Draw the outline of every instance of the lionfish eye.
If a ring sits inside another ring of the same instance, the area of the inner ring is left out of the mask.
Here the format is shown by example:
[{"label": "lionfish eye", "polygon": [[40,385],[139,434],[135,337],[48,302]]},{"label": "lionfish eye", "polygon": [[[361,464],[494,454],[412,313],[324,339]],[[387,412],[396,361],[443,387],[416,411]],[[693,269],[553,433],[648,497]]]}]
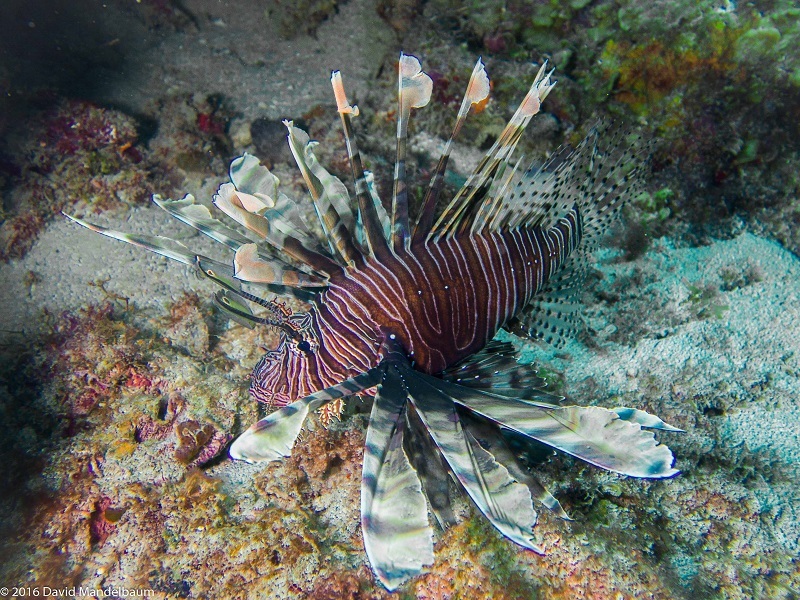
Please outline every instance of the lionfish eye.
[{"label": "lionfish eye", "polygon": [[310,343],[306,340],[301,340],[298,344],[297,346],[299,350],[305,353],[309,352],[311,348]]}]

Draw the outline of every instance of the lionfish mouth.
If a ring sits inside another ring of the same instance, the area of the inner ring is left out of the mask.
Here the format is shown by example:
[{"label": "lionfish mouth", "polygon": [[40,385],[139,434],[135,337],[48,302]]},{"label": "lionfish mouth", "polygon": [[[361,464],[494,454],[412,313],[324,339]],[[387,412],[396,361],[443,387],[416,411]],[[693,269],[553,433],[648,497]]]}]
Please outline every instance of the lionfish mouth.
[{"label": "lionfish mouth", "polygon": [[[400,54],[396,173],[390,211],[386,210],[362,164],[352,132],[352,120],[360,111],[348,102],[339,71],[331,79],[355,182],[356,200],[352,202],[346,187],[317,162],[309,136],[287,121],[289,146],[308,188],[324,237],[319,239],[294,201],[279,191],[277,178],[248,153],[232,161],[229,179],[214,197],[214,204],[240,227],[229,227],[189,195],[178,201],[153,197],[158,206],[235,252],[233,267],[196,254],[180,243],[166,238],[121,233],[72,219],[104,235],[131,243],[194,267],[221,287],[215,301],[231,318],[251,327],[258,323],[278,327],[293,341],[307,339],[309,318],[245,290],[242,285],[322,304],[331,279],[368,261],[399,261],[417,248],[451,248],[462,239],[476,239],[473,264],[467,264],[467,253],[456,247],[464,273],[477,273],[488,263],[520,266],[512,281],[528,286],[528,295],[507,321],[497,318],[483,349],[434,377],[414,368],[405,349],[388,335],[378,353],[382,360],[370,368],[276,410],[243,433],[230,447],[231,458],[253,462],[277,460],[289,456],[309,413],[340,405],[343,398],[377,389],[367,429],[361,484],[361,524],[366,553],[376,577],[391,591],[433,563],[434,532],[428,520],[428,506],[440,526],[447,527],[454,519],[450,504],[451,483],[464,491],[483,515],[505,536],[526,549],[541,552],[532,535],[537,516],[534,499],[564,519],[566,512],[524,464],[520,464],[512,447],[521,441],[568,454],[604,469],[632,477],[664,478],[676,475],[671,450],[657,442],[651,430],[680,431],[640,409],[570,406],[543,390],[544,384],[519,358],[511,344],[488,341],[500,327],[559,345],[577,324],[577,297],[583,283],[588,253],[626,200],[637,191],[642,168],[641,153],[618,134],[605,146],[596,129],[566,160],[563,153],[542,168],[519,173],[511,157],[523,131],[555,84],[543,65],[511,120],[460,190],[441,211],[437,210],[452,144],[472,108],[486,100],[491,86],[482,61],[475,65],[451,135],[436,168],[415,224],[409,220],[406,176],[407,130],[411,109],[427,105],[433,84],[415,57]],[[276,382],[266,379],[255,386],[258,399],[278,405],[291,399]],[[516,247],[518,263],[507,256]],[[452,327],[468,317],[455,315]],[[501,286],[495,271],[492,285]],[[249,306],[261,306],[258,316]]]}]

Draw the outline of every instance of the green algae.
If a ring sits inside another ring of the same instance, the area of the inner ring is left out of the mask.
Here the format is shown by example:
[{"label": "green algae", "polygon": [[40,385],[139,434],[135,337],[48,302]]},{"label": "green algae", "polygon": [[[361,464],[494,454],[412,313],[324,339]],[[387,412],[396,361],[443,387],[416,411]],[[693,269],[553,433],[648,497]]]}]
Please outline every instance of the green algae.
[{"label": "green algae", "polygon": [[534,599],[540,597],[538,587],[535,582],[531,580],[519,558],[519,553],[513,544],[509,544],[485,519],[477,518],[473,516],[466,521],[464,531],[465,543],[471,546],[489,575],[491,585],[495,586],[497,590],[502,590],[503,598],[509,600]]}]

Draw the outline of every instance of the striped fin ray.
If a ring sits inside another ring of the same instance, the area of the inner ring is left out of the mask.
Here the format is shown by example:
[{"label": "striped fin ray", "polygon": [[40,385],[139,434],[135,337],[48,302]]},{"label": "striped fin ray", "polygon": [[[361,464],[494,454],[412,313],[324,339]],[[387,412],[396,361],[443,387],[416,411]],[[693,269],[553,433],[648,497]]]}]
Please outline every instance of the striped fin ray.
[{"label": "striped fin ray", "polygon": [[364,170],[362,160],[352,130],[352,117],[358,116],[359,111],[357,106],[351,106],[347,100],[340,71],[334,71],[331,78],[331,82],[337,103],[337,109],[340,115],[349,159],[354,181],[359,210],[358,217],[362,227],[368,253],[372,256],[384,256],[388,250],[389,231],[385,232],[384,220],[388,221],[388,217]]},{"label": "striped fin ray", "polygon": [[584,239],[587,246],[592,247],[627,200],[641,192],[641,181],[649,155],[649,145],[643,142],[639,136],[613,124],[601,123],[594,127],[574,151],[565,158],[566,149],[561,150],[536,172],[528,172],[517,184],[506,203],[499,223],[508,227],[537,226],[547,229],[553,226],[555,221],[575,204],[579,206],[585,231]]},{"label": "striped fin ray", "polygon": [[253,425],[236,439],[230,449],[230,456],[237,460],[244,460],[252,463],[278,460],[284,457],[288,457],[305,420],[310,412],[318,409],[329,402],[357,394],[378,384],[382,376],[383,368],[379,366],[340,383],[300,399],[270,414]]},{"label": "striped fin ray", "polygon": [[[181,201],[164,200],[156,194],[152,200],[160,207],[178,219],[235,251],[234,264],[236,268],[233,277],[253,283],[268,284],[275,290],[277,285],[283,288],[325,287],[326,283],[324,279],[298,271],[285,263],[276,256],[269,256],[267,261],[258,257],[255,243],[212,217],[210,212],[205,206],[196,204],[192,195],[188,194]],[[245,156],[258,161],[251,154]],[[218,264],[215,268],[217,272],[221,272]],[[265,206],[264,211],[268,210]]]},{"label": "striped fin ray", "polygon": [[423,203],[415,228],[411,245],[424,241],[430,232],[435,214],[436,206],[444,184],[444,176],[454,140],[460,131],[472,107],[484,103],[488,98],[490,90],[490,82],[483,62],[479,58],[472,72],[465,95],[458,112],[453,130],[446,144],[428,188]]},{"label": "striped fin ray", "polygon": [[[182,243],[167,237],[125,233],[92,224],[76,217],[64,214],[67,218],[93,231],[102,235],[140,247],[190,266],[199,266],[199,263],[204,263],[209,267],[214,264],[211,276],[204,268],[199,268],[202,273],[224,287],[233,289],[230,283],[224,284],[212,275],[217,272],[228,271],[223,264],[193,252]],[[274,284],[282,289],[288,287],[296,288],[311,287],[321,288],[326,286],[325,280],[306,275],[302,273],[283,266],[278,262],[261,261],[257,266],[261,268],[263,272],[274,272],[274,276],[270,281],[264,276],[263,280],[255,282]],[[242,247],[255,248],[255,244],[249,243]],[[246,279],[234,273],[237,278]]]},{"label": "striped fin ray", "polygon": [[501,533],[521,546],[542,553],[541,549],[533,541],[532,530],[537,518],[529,489],[512,478],[506,468],[495,460],[491,454],[483,449],[471,433],[462,427],[452,398],[442,391],[441,382],[406,368],[403,373],[409,396],[427,430],[457,479],[478,508]]},{"label": "striped fin ray", "polygon": [[450,486],[450,476],[435,445],[425,430],[422,422],[413,405],[407,404],[406,419],[406,427],[410,434],[405,437],[405,446],[406,452],[421,481],[432,512],[438,524],[443,530],[456,523],[451,503]]},{"label": "striped fin ray", "polygon": [[[523,157],[520,157],[513,166],[512,168],[508,169],[508,173],[503,173],[501,177],[499,173],[492,181],[491,185],[485,197],[472,222],[470,229],[471,235],[485,228],[497,230],[494,225],[503,204],[507,196],[507,191],[512,181],[516,176]],[[509,163],[502,165],[502,171],[505,171]]]},{"label": "striped fin ray", "polygon": [[219,290],[213,295],[215,305],[225,313],[232,320],[249,329],[253,329],[258,322],[257,318],[242,297],[235,292],[228,290]]},{"label": "striped fin ray", "polygon": [[379,221],[386,240],[391,239],[391,218],[384,207],[375,187],[373,173],[369,171],[365,171],[365,179],[368,192],[371,198]]},{"label": "striped fin ray", "polygon": [[[241,285],[233,277],[232,270],[228,266],[193,252],[181,242],[162,236],[151,236],[125,233],[92,224],[76,217],[64,214],[66,217],[84,227],[102,235],[137,246],[184,264],[195,267],[199,272],[224,288],[225,292],[217,293],[214,298],[217,305],[236,321],[249,327],[256,323],[284,328],[287,326],[281,318],[260,317],[253,314],[245,302],[245,298],[270,309],[270,304],[264,300],[241,290]],[[309,300],[314,296],[307,292],[296,293],[282,285],[272,286],[274,291],[286,292],[291,295],[296,295],[302,299]]]},{"label": "striped fin ray", "polygon": [[207,207],[196,203],[193,195],[187,194],[180,200],[164,199],[157,194],[152,197],[154,203],[174,217],[187,224],[216,241],[235,251],[239,246],[252,242],[256,238],[247,237],[225,225],[217,219],[213,218]]},{"label": "striped fin ray", "polygon": [[[181,201],[163,200],[159,195],[153,195],[153,202],[179,220],[191,226],[212,239],[238,252],[243,246],[255,246],[253,242],[260,239],[258,235],[246,230],[250,237],[244,235],[213,218],[209,210],[205,206],[196,203],[194,197],[188,193]],[[272,252],[269,258],[269,265],[277,273],[286,274],[269,280],[248,279],[255,283],[265,283],[291,287],[312,287],[306,281],[318,281],[317,285],[325,286],[323,280],[300,272],[295,280],[291,274],[297,271],[285,262],[287,258],[280,258]],[[271,252],[273,247],[267,246],[264,250]],[[300,263],[299,268],[309,268]],[[272,212],[265,208],[263,212]],[[256,159],[250,155],[245,155],[251,158]],[[240,194],[239,199],[244,195]]]},{"label": "striped fin ray", "polygon": [[239,197],[245,209],[267,219],[272,229],[285,236],[292,237],[311,250],[327,256],[331,253],[322,244],[328,245],[327,239],[320,240],[306,221],[299,209],[297,202],[278,190],[279,179],[266,168],[255,156],[245,153],[240,157],[234,159],[230,166],[230,178],[239,193]]},{"label": "striped fin ray", "polygon": [[419,479],[404,450],[404,436],[407,432],[405,415],[407,398],[401,379],[395,368],[389,365],[378,388],[371,412],[364,453],[361,489],[361,521],[365,549],[374,572],[383,585],[391,591],[409,578],[419,573],[424,566],[433,563],[433,534],[428,522],[426,501]]},{"label": "striped fin ray", "polygon": [[197,255],[181,242],[162,236],[152,236],[126,233],[117,231],[97,225],[92,224],[76,217],[63,213],[66,218],[90,230],[110,238],[137,246],[187,265],[193,266]]},{"label": "striped fin ray", "polygon": [[[583,173],[585,180],[582,186],[584,205],[584,238],[589,248],[594,248],[600,236],[606,233],[610,223],[628,200],[640,194],[643,189],[643,176],[648,166],[650,154],[650,144],[639,135],[613,124],[601,124],[593,129],[592,133],[587,138],[587,146],[592,145],[586,161],[579,163],[576,168],[576,173]],[[589,198],[593,198],[592,202],[585,202]]]},{"label": "striped fin ray", "polygon": [[273,227],[268,218],[257,212],[253,212],[249,209],[258,207],[254,201],[243,192],[239,192],[232,183],[224,183],[218,190],[213,199],[214,205],[231,218],[256,235],[258,239],[268,244],[278,252],[283,252],[300,266],[304,265],[314,272],[329,276],[342,270],[342,266],[330,257],[307,247],[298,239],[291,235],[287,235]]},{"label": "striped fin ray", "polygon": [[450,393],[455,402],[497,424],[517,432],[601,468],[629,476],[651,478],[662,478],[676,475],[678,471],[672,468],[673,456],[668,447],[657,442],[651,432],[642,429],[639,419],[625,420],[612,410],[599,407],[585,407],[573,406],[555,407],[542,405],[534,406],[528,403],[455,385],[442,381],[439,385],[443,392]]},{"label": "striped fin ray", "polygon": [[392,204],[392,246],[396,252],[409,247],[410,241],[406,168],[408,126],[411,108],[422,108],[430,101],[433,82],[429,76],[422,71],[420,61],[415,57],[401,53],[399,64],[398,91],[397,146]]},{"label": "striped fin ray", "polygon": [[[276,326],[285,329],[285,318],[275,313],[275,304],[243,290],[241,281],[235,278],[233,268],[226,264],[201,256],[196,256],[196,266],[203,274],[224,289],[215,293],[214,298],[216,305],[224,311],[235,321],[249,328],[253,327],[256,323]],[[294,296],[301,300],[308,302],[314,297],[314,293],[282,286],[262,284],[261,286],[277,294]],[[259,317],[253,314],[248,305],[247,301],[268,309],[273,314],[273,318],[266,317]]]},{"label": "striped fin ray", "polygon": [[[498,227],[516,228],[524,225],[540,227],[548,214],[557,214],[554,199],[559,197],[562,189],[574,170],[575,155],[570,148],[565,146],[552,155],[544,164],[537,168],[531,166],[519,179],[500,207],[493,219],[493,226]],[[573,205],[579,201],[577,194],[565,195],[563,202],[557,206],[562,209],[571,199]]]},{"label": "striped fin ray", "polygon": [[[237,204],[246,212],[255,215],[241,214],[236,220],[246,226],[244,235],[212,217],[208,208],[196,202],[194,196],[188,194],[181,200],[164,199],[158,195],[153,196],[154,203],[177,219],[193,227],[202,233],[235,251],[243,245],[254,242],[263,242],[264,237],[273,227],[284,236],[292,236],[316,252],[322,250],[318,242],[311,237],[308,226],[303,222],[295,203],[277,191],[278,180],[266,167],[260,166],[257,158],[246,153],[231,163],[231,177],[233,184],[224,184],[220,191],[235,193]],[[276,262],[292,261],[292,257],[286,255],[282,258],[272,254],[271,261]],[[302,269],[310,269],[304,263],[295,261],[293,265]],[[278,196],[277,204],[267,193]],[[272,252],[274,246],[266,246],[263,250]],[[226,214],[230,215],[234,209],[230,208]],[[231,192],[231,185],[235,191]]]},{"label": "striped fin ray", "polygon": [[506,441],[504,435],[497,435],[497,429],[484,419],[479,418],[468,411],[460,411],[459,416],[463,425],[476,439],[480,440],[481,446],[493,455],[497,461],[504,465],[515,480],[527,486],[533,499],[543,505],[558,516],[568,520],[568,516],[558,501],[541,483],[538,479],[520,465],[516,457]]},{"label": "striped fin ray", "polygon": [[354,245],[355,218],[351,209],[348,191],[342,182],[320,165],[313,152],[313,148],[316,142],[312,142],[306,132],[294,126],[291,121],[283,121],[288,131],[289,146],[304,179],[312,199],[323,230],[327,236],[332,251],[346,264],[353,266],[362,259],[361,251]]},{"label": "striped fin ray", "polygon": [[546,62],[541,68],[524,99],[501,134],[439,218],[433,228],[431,235],[437,238],[453,235],[470,225],[485,198],[485,193],[493,177],[500,175],[527,125],[534,115],[538,113],[542,102],[556,84],[550,81],[550,73],[545,73]]},{"label": "striped fin ray", "polygon": [[295,335],[294,330],[286,324],[286,319],[281,316],[261,317],[254,314],[247,303],[246,299],[268,308],[268,302],[243,292],[236,292],[227,289],[218,291],[214,295],[215,304],[233,320],[249,328],[257,324],[273,326],[281,329],[290,337]]},{"label": "striped fin ray", "polygon": [[[645,145],[630,142],[630,136],[617,127],[611,135],[605,135],[611,126],[597,126],[583,141],[572,155],[563,160],[563,153],[559,156],[560,164],[550,174],[542,175],[547,165],[514,194],[517,199],[528,198],[524,203],[513,199],[508,204],[508,212],[503,218],[509,227],[538,226],[548,230],[548,236],[556,235],[563,218],[555,222],[564,212],[577,209],[579,217],[574,228],[579,234],[580,246],[576,252],[567,252],[570,258],[561,269],[550,277],[546,284],[531,301],[505,328],[517,334],[542,339],[556,347],[563,347],[568,339],[574,337],[582,326],[580,297],[588,269],[588,258],[599,238],[627,200],[638,193],[648,154]],[[560,246],[568,242],[563,234],[553,238]]]}]

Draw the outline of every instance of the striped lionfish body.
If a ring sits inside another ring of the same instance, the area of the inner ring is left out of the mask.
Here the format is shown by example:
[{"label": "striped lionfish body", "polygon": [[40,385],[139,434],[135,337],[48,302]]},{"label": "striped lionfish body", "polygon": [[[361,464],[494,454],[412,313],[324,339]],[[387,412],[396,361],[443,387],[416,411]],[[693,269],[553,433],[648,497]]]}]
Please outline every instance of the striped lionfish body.
[{"label": "striped lionfish body", "polygon": [[[539,552],[531,533],[537,519],[534,499],[566,519],[563,509],[528,469],[518,463],[511,440],[531,439],[606,469],[630,476],[660,478],[674,475],[672,454],[648,429],[677,431],[656,417],[635,409],[568,406],[541,389],[544,382],[517,361],[512,344],[491,341],[501,328],[560,346],[578,325],[578,302],[587,256],[624,201],[635,191],[642,161],[638,150],[617,133],[604,140],[596,129],[568,158],[560,155],[540,169],[519,173],[510,158],[524,129],[555,84],[542,68],[510,122],[456,195],[441,210],[437,208],[452,144],[472,106],[488,98],[489,82],[481,60],[475,66],[453,129],[414,224],[409,219],[405,161],[410,110],[427,105],[433,84],[414,57],[401,55],[395,179],[390,212],[386,210],[364,168],[351,130],[358,108],[349,104],[338,71],[331,77],[355,181],[354,203],[344,184],[318,163],[307,134],[286,121],[289,145],[309,190],[324,235],[317,237],[294,201],[278,191],[278,180],[248,153],[232,162],[229,178],[214,197],[214,205],[240,225],[235,229],[221,222],[189,195],[178,201],[153,198],[162,209],[235,251],[233,267],[196,254],[172,239],[118,233],[74,219],[88,228],[191,265],[222,287],[215,297],[217,304],[244,325],[262,324],[280,328],[281,344],[262,358],[252,374],[251,394],[259,400],[280,407],[242,434],[231,447],[232,458],[267,462],[289,455],[307,415],[318,410],[324,423],[341,412],[343,398],[357,394],[375,395],[366,438],[361,489],[362,530],[366,552],[376,577],[391,590],[433,562],[433,532],[427,517],[429,508],[442,528],[453,522],[449,480],[454,481],[499,531],[521,546]],[[308,312],[296,313],[275,300],[265,300],[257,291],[296,296],[310,305]]]},{"label": "striped lionfish body", "polygon": [[[548,232],[533,228],[459,236],[433,243],[423,243],[379,261],[371,261],[341,278],[333,278],[326,293],[327,305],[339,308],[333,317],[352,331],[359,322],[368,324],[372,332],[393,332],[400,346],[406,350],[416,369],[431,374],[437,373],[482,349],[495,334],[526,306],[554,271],[560,268],[580,239],[579,214],[572,212]],[[373,340],[372,347],[380,346],[380,340]]]}]

